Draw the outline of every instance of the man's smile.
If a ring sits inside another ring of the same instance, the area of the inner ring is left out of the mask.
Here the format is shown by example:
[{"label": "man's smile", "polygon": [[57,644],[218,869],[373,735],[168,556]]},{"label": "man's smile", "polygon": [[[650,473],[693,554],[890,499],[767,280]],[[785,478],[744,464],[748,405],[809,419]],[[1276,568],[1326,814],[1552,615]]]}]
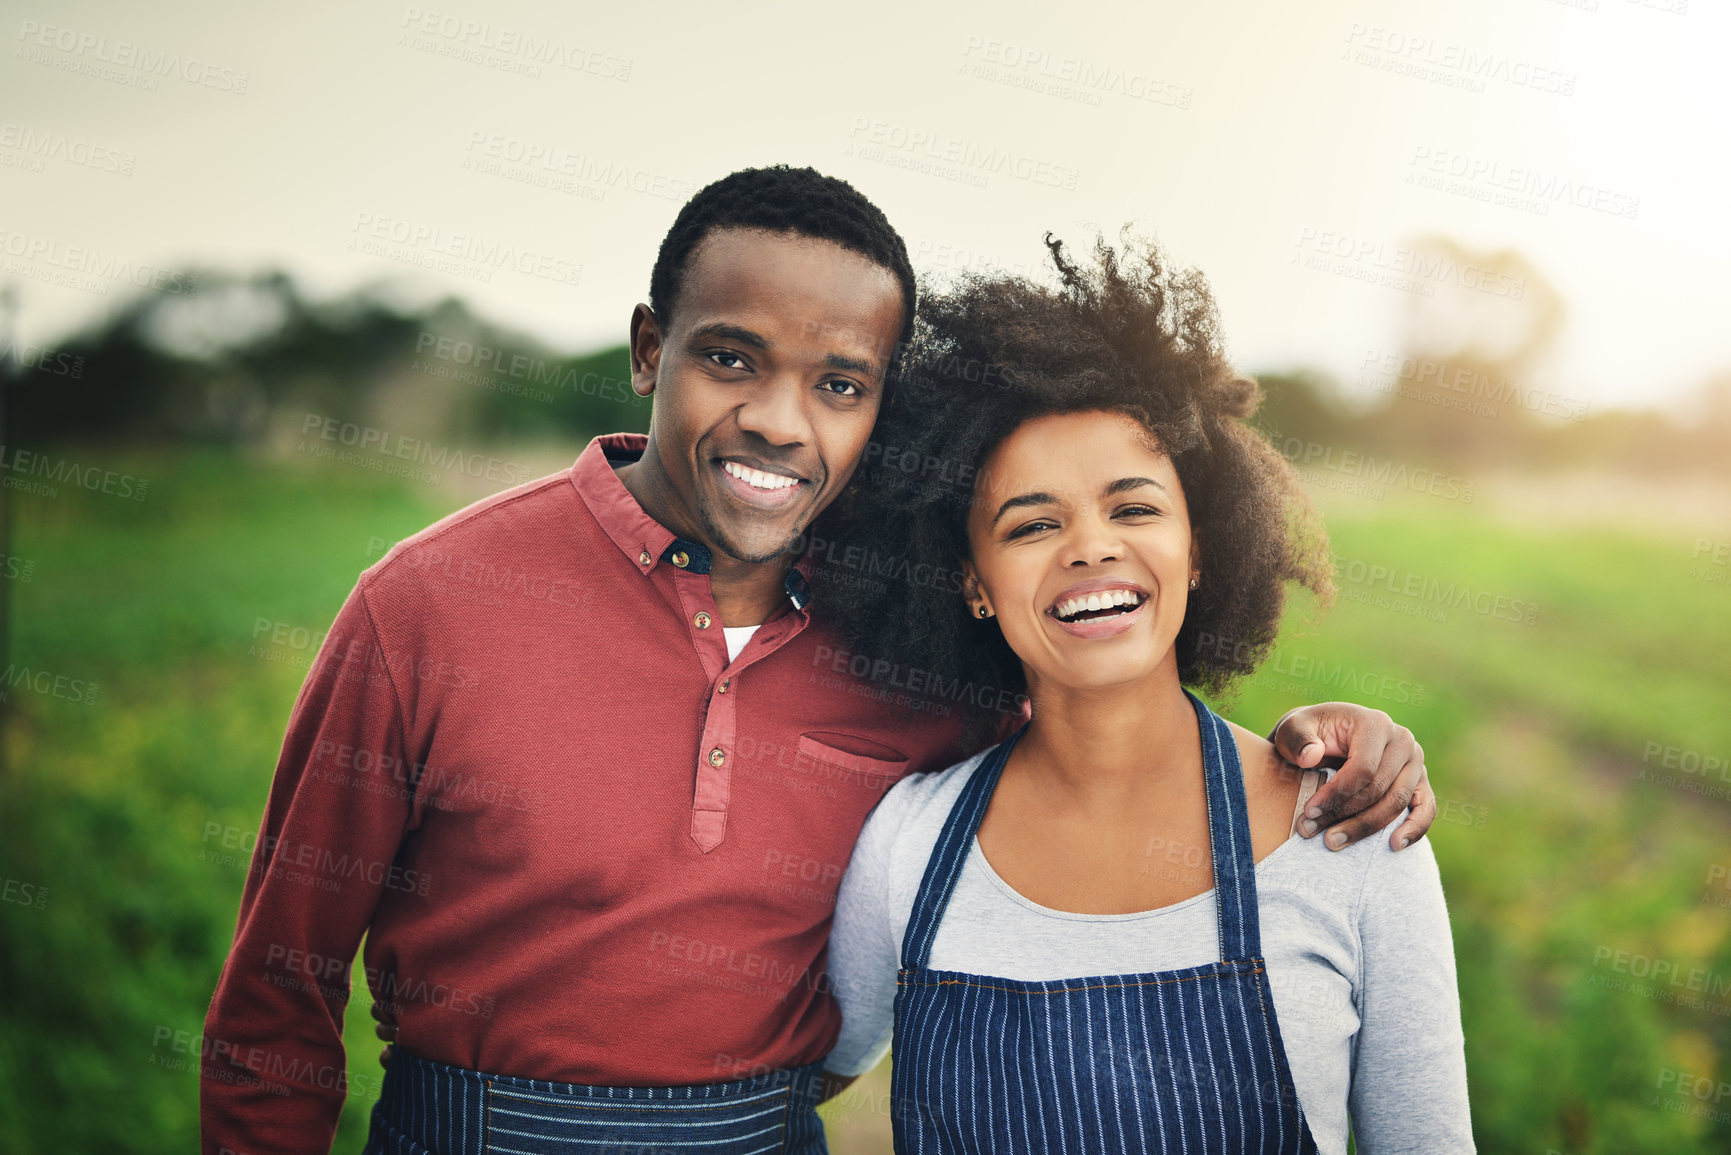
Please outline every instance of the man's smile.
[{"label": "man's smile", "polygon": [[771,467],[748,458],[736,457],[722,457],[713,460],[727,492],[743,503],[760,510],[778,510],[788,505],[802,489],[809,486],[810,482],[783,467]]}]

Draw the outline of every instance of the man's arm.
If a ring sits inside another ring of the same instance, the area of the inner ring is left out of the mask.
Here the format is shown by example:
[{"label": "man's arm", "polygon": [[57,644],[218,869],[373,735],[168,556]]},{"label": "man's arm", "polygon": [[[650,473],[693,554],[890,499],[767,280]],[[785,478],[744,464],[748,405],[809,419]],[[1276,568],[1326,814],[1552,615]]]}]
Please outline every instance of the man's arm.
[{"label": "man's arm", "polygon": [[401,708],[362,590],[358,584],[334,622],[294,706],[243,893],[235,938],[207,1015],[202,1051],[201,1130],[204,1155],[329,1151],[347,1088],[342,1029],[349,988],[349,969],[396,857],[410,812]]},{"label": "man's arm", "polygon": [[1351,703],[1333,702],[1292,709],[1277,724],[1269,739],[1284,759],[1302,768],[1312,768],[1327,759],[1345,759],[1339,770],[1313,795],[1299,829],[1306,838],[1326,828],[1325,844],[1335,850],[1351,844],[1388,825],[1411,805],[1411,814],[1392,833],[1389,845],[1398,851],[1425,835],[1437,815],[1436,800],[1428,782],[1421,748],[1411,732],[1383,712]]}]

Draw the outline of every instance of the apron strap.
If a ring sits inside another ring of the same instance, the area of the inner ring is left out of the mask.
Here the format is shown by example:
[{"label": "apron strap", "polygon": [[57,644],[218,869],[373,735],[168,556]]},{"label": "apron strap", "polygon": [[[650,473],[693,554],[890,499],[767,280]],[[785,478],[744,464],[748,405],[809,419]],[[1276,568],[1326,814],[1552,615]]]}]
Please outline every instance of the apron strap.
[{"label": "apron strap", "polygon": [[939,925],[998,780],[1014,745],[1027,729],[1026,722],[1011,737],[987,753],[962,790],[931,853],[904,933],[901,963],[903,970],[924,969]]},{"label": "apron strap", "polygon": [[[1184,690],[1197,715],[1202,747],[1210,846],[1217,901],[1219,949],[1224,962],[1261,958],[1259,918],[1246,795],[1236,742],[1227,724],[1188,690]],[[1028,727],[1025,723],[1014,735],[987,753],[959,795],[929,858],[903,937],[901,964],[903,970],[924,970],[940,923],[1001,773],[1014,746]]]},{"label": "apron strap", "polygon": [[1222,961],[1235,961],[1261,957],[1259,918],[1254,860],[1242,768],[1235,740],[1228,725],[1193,694],[1185,690],[1196,712],[1201,736],[1208,811],[1209,837],[1215,884]]}]

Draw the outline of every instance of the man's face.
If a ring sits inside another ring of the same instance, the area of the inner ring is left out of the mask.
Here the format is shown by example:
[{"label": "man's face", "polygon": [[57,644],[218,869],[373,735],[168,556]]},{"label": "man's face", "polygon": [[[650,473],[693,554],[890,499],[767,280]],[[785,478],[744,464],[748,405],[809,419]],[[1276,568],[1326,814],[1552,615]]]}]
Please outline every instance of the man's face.
[{"label": "man's face", "polygon": [[881,404],[884,376],[905,318],[900,283],[890,270],[833,242],[753,229],[725,229],[706,235],[687,261],[670,332],[662,332],[642,307],[633,330],[633,380],[640,391],[652,383],[656,394],[650,444],[673,492],[667,495],[683,522],[700,526],[707,544],[745,562],[764,563],[784,553],[846,485],[863,454]]}]

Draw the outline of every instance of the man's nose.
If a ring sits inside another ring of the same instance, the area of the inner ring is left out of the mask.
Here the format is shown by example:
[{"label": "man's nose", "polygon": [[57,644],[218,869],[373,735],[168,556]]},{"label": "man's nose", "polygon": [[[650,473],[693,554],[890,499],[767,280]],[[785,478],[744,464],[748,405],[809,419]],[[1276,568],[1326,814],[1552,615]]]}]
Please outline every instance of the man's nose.
[{"label": "man's nose", "polygon": [[756,434],[772,444],[782,446],[804,444],[810,440],[810,424],[805,408],[805,390],[802,383],[790,379],[771,381],[753,392],[738,409],[737,421],[742,430]]}]

